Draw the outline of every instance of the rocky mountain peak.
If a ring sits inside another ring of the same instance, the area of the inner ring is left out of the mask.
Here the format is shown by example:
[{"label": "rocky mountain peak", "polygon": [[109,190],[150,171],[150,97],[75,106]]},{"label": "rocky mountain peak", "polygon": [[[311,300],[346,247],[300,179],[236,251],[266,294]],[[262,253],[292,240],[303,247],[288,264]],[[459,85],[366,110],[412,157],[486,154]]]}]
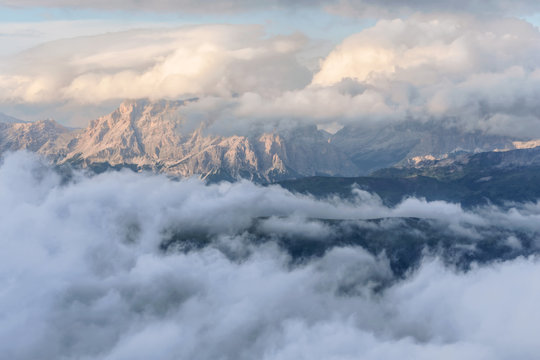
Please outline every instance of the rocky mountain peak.
[{"label": "rocky mountain peak", "polygon": [[132,99],[124,100],[118,107],[115,112],[119,114],[130,114],[134,117],[140,116],[145,113],[149,116],[155,116],[161,113],[168,113],[177,110],[179,107],[184,105],[189,102],[195,101],[198,99],[178,100],[169,100],[163,99],[157,100],[153,100],[146,98],[141,99]]},{"label": "rocky mountain peak", "polygon": [[0,151],[27,149],[47,155],[58,163],[73,163],[83,166],[128,166],[132,168],[147,169],[180,177],[195,176],[213,180],[246,178],[264,182],[315,175],[334,176],[357,176],[381,168],[411,162],[418,163],[432,159],[439,159],[457,151],[472,152],[535,146],[537,142],[522,142],[506,137],[467,132],[433,123],[404,122],[377,128],[363,128],[359,126],[347,126],[333,135],[320,130],[314,125],[310,125],[284,129],[280,128],[268,129],[246,135],[227,135],[207,132],[202,122],[198,128],[188,130],[181,110],[187,101],[158,100],[141,99],[124,101],[111,113],[90,122],[87,128],[76,131],[66,128],[52,120],[44,120],[31,123],[10,123],[0,122]]},{"label": "rocky mountain peak", "polygon": [[155,101],[144,100],[126,100],[110,114],[96,119],[70,142],[69,151],[65,161],[72,159],[83,159],[87,163],[107,163],[112,165],[133,164],[180,176],[191,176],[196,175],[220,177],[227,179],[246,178],[268,181],[273,179],[321,174],[334,175],[353,175],[357,169],[346,157],[330,145],[314,126],[280,132],[276,131],[248,136],[224,136],[217,134],[206,134],[202,125],[193,131],[186,133],[181,128],[185,120],[178,111],[187,102],[163,100]]},{"label": "rocky mountain peak", "polygon": [[59,124],[51,118],[34,122],[2,124],[0,127],[0,152],[21,150],[23,149],[39,153],[56,158],[62,155],[65,151],[63,150],[67,145],[71,138],[73,131]]}]

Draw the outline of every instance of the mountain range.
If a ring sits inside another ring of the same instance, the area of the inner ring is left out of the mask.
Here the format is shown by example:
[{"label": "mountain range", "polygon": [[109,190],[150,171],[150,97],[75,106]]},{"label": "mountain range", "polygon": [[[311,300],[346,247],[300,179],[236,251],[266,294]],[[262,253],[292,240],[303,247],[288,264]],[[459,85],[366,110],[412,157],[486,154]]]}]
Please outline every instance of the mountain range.
[{"label": "mountain range", "polygon": [[413,165],[396,166],[375,171],[370,176],[352,177],[312,177],[282,181],[278,183],[289,191],[313,195],[319,198],[334,196],[350,198],[355,196],[354,187],[378,195],[383,203],[389,206],[394,206],[409,197],[423,198],[429,201],[441,200],[460,204],[465,207],[493,204],[512,207],[517,202],[529,202],[540,197],[540,147],[531,148],[477,153],[467,153],[455,154],[441,160],[426,160]]},{"label": "mountain range", "polygon": [[114,112],[91,121],[85,129],[72,129],[59,124],[53,120],[43,120],[29,123],[4,115],[0,116],[0,153],[24,149],[42,154],[58,165],[66,164],[101,171],[110,168],[128,167],[137,170],[148,170],[176,177],[199,176],[210,181],[246,179],[264,183],[314,176],[353,177],[368,174],[379,169],[398,165],[415,166],[446,159],[455,159],[456,155],[498,150],[509,150],[537,146],[537,142],[503,136],[487,135],[480,132],[466,132],[456,127],[445,127],[439,123],[406,121],[396,124],[375,128],[347,125],[333,135],[312,125],[284,131],[253,132],[248,135],[225,136],[208,132],[204,123],[194,129],[190,129],[180,111],[191,100],[177,101],[125,100]]}]

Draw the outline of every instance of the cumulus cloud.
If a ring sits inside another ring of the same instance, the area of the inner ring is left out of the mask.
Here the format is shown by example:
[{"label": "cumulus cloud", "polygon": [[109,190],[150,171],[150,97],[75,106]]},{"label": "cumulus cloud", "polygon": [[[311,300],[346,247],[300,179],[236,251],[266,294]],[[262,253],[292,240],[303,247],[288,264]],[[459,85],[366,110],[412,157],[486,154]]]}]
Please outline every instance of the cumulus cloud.
[{"label": "cumulus cloud", "polygon": [[381,20],[373,26],[347,38],[320,62],[320,68],[312,72],[298,60],[310,43],[302,34],[266,37],[262,27],[225,25],[184,27],[179,29],[137,30],[49,43],[23,53],[4,64],[0,77],[4,85],[0,91],[3,104],[51,104],[56,103],[101,104],[125,98],[177,98],[198,97],[199,101],[181,110],[189,121],[207,121],[219,133],[241,133],[253,126],[292,127],[303,124],[377,126],[402,120],[438,121],[466,129],[525,138],[540,136],[539,108],[537,102],[540,86],[540,32],[528,22],[513,18],[484,18],[450,15],[415,15],[405,19]]},{"label": "cumulus cloud", "polygon": [[235,98],[206,104],[213,112],[228,120],[228,126],[241,123],[243,119],[267,121],[272,119],[292,123],[336,123],[364,126],[380,126],[393,122],[413,119],[421,121],[437,120],[449,126],[456,125],[468,131],[479,130],[494,134],[510,135],[520,137],[540,136],[539,108],[536,100],[540,89],[539,76],[540,32],[528,22],[516,19],[480,19],[468,16],[433,16],[417,15],[407,19],[381,20],[374,26],[347,38],[323,60],[310,85],[302,89],[290,90],[270,98],[250,92]]},{"label": "cumulus cloud", "polygon": [[60,40],[24,52],[7,62],[0,78],[4,86],[0,96],[4,101],[34,103],[70,100],[85,103],[98,103],[112,99],[150,97],[155,98],[173,98],[192,95],[199,96],[211,94],[225,96],[251,91],[268,94],[304,87],[310,81],[311,75],[308,70],[297,62],[295,55],[306,39],[301,35],[266,37],[262,28],[255,25],[209,25],[157,30],[136,30],[97,36]]},{"label": "cumulus cloud", "polygon": [[348,38],[331,53],[321,64],[321,70],[314,76],[313,85],[333,85],[348,77],[372,86],[376,93],[406,113],[419,118],[439,117],[446,118],[450,117],[457,118],[464,126],[502,133],[524,134],[532,129],[537,133],[539,125],[537,106],[533,100],[538,94],[538,63],[540,51],[540,34],[536,28],[524,21],[513,19],[480,21],[472,18],[445,17],[434,19],[420,17],[407,20],[381,21],[373,27]]},{"label": "cumulus cloud", "polygon": [[[108,173],[90,178],[78,173],[68,183],[33,155],[19,152],[4,159],[0,169],[0,276],[1,290],[0,352],[11,359],[60,358],[73,359],[253,359],[341,358],[346,359],[443,358],[484,359],[535,358],[539,350],[536,336],[540,322],[536,310],[540,295],[540,287],[529,280],[540,275],[540,264],[535,257],[517,257],[512,260],[476,265],[465,273],[434,258],[425,258],[417,270],[397,279],[384,252],[377,255],[355,245],[328,246],[327,252],[294,265],[290,255],[272,241],[259,241],[258,237],[287,235],[290,242],[299,236],[316,237],[318,244],[328,242],[330,223],[314,219],[366,219],[382,216],[423,216],[453,223],[464,228],[499,226],[515,232],[512,249],[526,231],[539,232],[540,204],[522,204],[508,210],[490,207],[467,213],[457,205],[411,199],[394,208],[384,208],[378,199],[358,190],[359,198],[351,203],[336,199],[319,200],[292,194],[278,187],[260,187],[247,182],[206,185],[195,179],[174,182],[160,176],[128,173]],[[171,231],[203,244],[190,249],[161,246]],[[205,247],[204,238],[197,238],[197,229],[205,229],[213,243]],[[375,222],[364,226],[391,226]],[[255,219],[263,221],[253,230]]]},{"label": "cumulus cloud", "polygon": [[445,80],[458,81],[479,73],[498,73],[517,66],[530,70],[537,67],[540,34],[536,28],[526,21],[515,19],[500,19],[482,20],[477,18],[464,16],[439,16],[435,17],[418,15],[408,19],[382,20],[372,27],[347,38],[322,62],[320,71],[316,75],[312,83],[322,85],[332,84],[348,77],[370,82],[382,77],[387,77],[416,85],[431,84]]}]

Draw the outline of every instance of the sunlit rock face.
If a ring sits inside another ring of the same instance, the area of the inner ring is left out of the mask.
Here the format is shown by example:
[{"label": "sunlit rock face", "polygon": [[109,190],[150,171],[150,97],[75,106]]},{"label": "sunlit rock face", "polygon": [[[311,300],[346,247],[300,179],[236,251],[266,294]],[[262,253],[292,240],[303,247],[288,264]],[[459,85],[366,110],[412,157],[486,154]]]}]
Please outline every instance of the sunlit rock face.
[{"label": "sunlit rock face", "polygon": [[128,165],[182,177],[197,176],[217,180],[223,179],[232,180],[244,178],[265,182],[288,178],[317,175],[353,176],[359,171],[348,157],[327,141],[327,135],[313,126],[280,132],[253,133],[249,135],[223,136],[206,132],[204,123],[192,130],[186,126],[186,119],[178,113],[185,101],[166,101],[132,100],[123,102],[113,113],[94,120],[84,130],[74,131],[49,120],[29,124],[19,123],[1,125],[2,151],[26,149],[48,155],[57,163],[75,163],[85,167],[91,167],[95,164],[106,164],[110,166]]},{"label": "sunlit rock face", "polygon": [[114,112],[96,120],[70,144],[69,153],[66,159],[83,159],[85,163],[107,162],[112,165],[135,164],[141,167],[147,166],[157,171],[184,177],[198,175],[203,177],[231,179],[245,178],[263,181],[271,181],[277,179],[321,174],[346,176],[355,174],[358,170],[340,151],[327,142],[323,134],[314,127],[296,130],[284,134],[274,133],[257,133],[247,136],[222,136],[205,132],[204,123],[193,131],[186,129],[185,119],[178,113],[179,108],[185,104],[181,101],[162,101],[152,102],[145,100],[138,101],[126,101]]},{"label": "sunlit rock face", "polygon": [[139,170],[143,169],[178,177],[196,176],[213,181],[245,179],[266,182],[317,175],[330,176],[356,176],[368,174],[375,170],[400,164],[411,164],[428,159],[442,159],[453,153],[509,150],[521,147],[534,147],[535,141],[521,142],[509,137],[485,134],[479,131],[470,132],[454,127],[446,127],[442,123],[406,121],[401,123],[375,127],[347,126],[332,135],[311,125],[283,129],[246,131],[242,134],[225,135],[209,130],[210,120],[193,121],[182,112],[186,104],[197,100],[176,101],[162,100],[154,101],[144,100],[126,100],[113,112],[90,122],[87,128],[79,130],[67,128],[50,119],[32,123],[16,122],[0,122],[0,152],[25,149],[45,155],[58,165],[67,163],[96,170],[127,166]]},{"label": "sunlit rock face", "polygon": [[55,159],[62,158],[65,153],[65,150],[68,143],[76,133],[73,131],[57,123],[53,120],[42,120],[37,122],[29,123],[22,122],[6,123],[0,122],[0,153],[11,151],[23,150],[27,150],[50,156]]}]

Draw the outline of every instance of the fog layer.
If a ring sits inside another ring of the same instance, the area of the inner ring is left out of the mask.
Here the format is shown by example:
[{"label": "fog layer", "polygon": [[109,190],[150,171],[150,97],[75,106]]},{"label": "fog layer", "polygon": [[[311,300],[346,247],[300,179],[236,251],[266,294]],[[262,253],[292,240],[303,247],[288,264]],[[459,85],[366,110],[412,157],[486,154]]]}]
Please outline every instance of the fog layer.
[{"label": "fog layer", "polygon": [[[276,186],[262,187],[246,182],[207,185],[196,179],[175,182],[161,176],[118,172],[89,177],[79,172],[68,182],[32,154],[18,153],[5,157],[0,168],[0,354],[9,359],[401,359],[534,359],[539,352],[540,312],[536,311],[540,298],[540,264],[536,256],[540,211],[539,203],[515,204],[507,208],[483,207],[469,212],[454,204],[408,199],[394,208],[384,207],[378,198],[357,189],[354,201],[335,199],[320,200],[290,193]],[[405,221],[410,234],[401,241],[433,236],[426,230],[411,228],[413,217],[427,222],[445,238],[468,239],[469,255],[481,241],[500,242],[510,257],[474,258],[463,267],[446,252],[459,255],[455,248],[427,247],[418,263],[399,275],[394,271],[391,248],[374,251],[353,243],[344,245],[335,234],[347,225],[355,233],[371,228],[395,230],[394,222]],[[324,251],[303,256],[291,253],[286,244],[309,239],[305,246],[322,243]]]}]

